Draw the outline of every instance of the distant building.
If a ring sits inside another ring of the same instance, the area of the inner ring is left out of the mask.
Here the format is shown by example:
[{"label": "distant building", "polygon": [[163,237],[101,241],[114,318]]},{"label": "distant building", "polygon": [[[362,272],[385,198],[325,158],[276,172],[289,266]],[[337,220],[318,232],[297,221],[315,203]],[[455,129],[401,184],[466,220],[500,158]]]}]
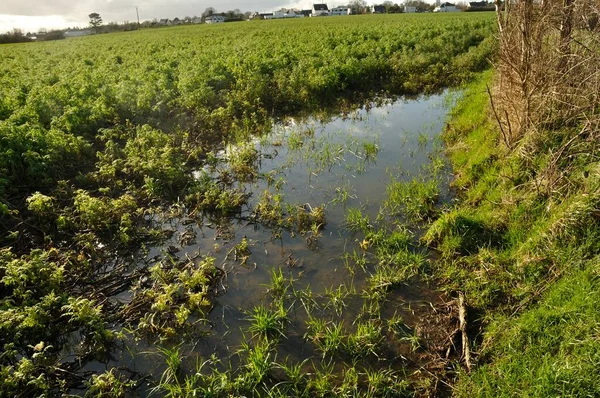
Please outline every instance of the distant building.
[{"label": "distant building", "polygon": [[300,13],[301,14],[305,17],[310,17],[312,13],[312,10],[310,9],[308,10],[301,10]]},{"label": "distant building", "polygon": [[443,3],[439,6],[434,9],[434,12],[456,12],[461,10],[457,9],[456,5],[448,2],[444,2],[446,3]]},{"label": "distant building", "polygon": [[176,17],[176,18],[173,19],[172,24],[173,25],[182,25],[183,23],[183,21]]},{"label": "distant building", "polygon": [[172,22],[168,19],[161,19],[158,23],[159,25],[166,26],[171,26],[172,24]]},{"label": "distant building", "polygon": [[374,14],[384,14],[386,13],[386,9],[384,5],[373,5],[371,8],[371,12]]},{"label": "distant building", "polygon": [[343,6],[339,6],[341,7],[335,7],[330,10],[330,15],[334,16],[349,15],[351,14],[351,9],[347,7]]},{"label": "distant building", "polygon": [[313,4],[313,8],[311,14],[312,17],[321,16],[325,16],[329,15],[329,10],[327,5],[325,4]]},{"label": "distant building", "polygon": [[281,9],[281,10],[270,13],[260,14],[263,18],[261,19],[276,19],[297,18],[302,18],[305,16],[304,15],[300,13],[296,13],[296,11],[292,9]]},{"label": "distant building", "polygon": [[408,13],[416,13],[417,11],[416,7],[414,6],[405,6],[405,12]]},{"label": "distant building", "polygon": [[205,22],[207,24],[211,24],[224,23],[225,21],[225,17],[220,15],[212,15],[208,17],[206,17]]},{"label": "distant building", "polygon": [[67,38],[79,37],[91,35],[93,32],[90,30],[66,30],[68,31],[64,32],[64,37]]}]

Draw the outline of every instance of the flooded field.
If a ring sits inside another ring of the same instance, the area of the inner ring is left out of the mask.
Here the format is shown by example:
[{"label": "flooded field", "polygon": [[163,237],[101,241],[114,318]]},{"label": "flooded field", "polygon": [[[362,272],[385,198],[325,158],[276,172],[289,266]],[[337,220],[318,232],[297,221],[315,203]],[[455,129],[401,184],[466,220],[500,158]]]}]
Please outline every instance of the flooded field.
[{"label": "flooded field", "polygon": [[[426,268],[429,255],[418,243],[420,221],[397,208],[402,204],[392,203],[390,186],[401,184],[411,190],[410,181],[434,181],[433,209],[449,200],[448,175],[441,157],[440,135],[448,110],[449,94],[391,101],[325,120],[288,120],[275,125],[271,133],[246,145],[232,146],[218,152],[210,167],[195,172],[195,178],[217,179],[235,172],[235,161],[250,151],[256,163],[246,174],[237,171],[238,188],[251,197],[246,211],[226,218],[192,218],[184,211],[167,221],[173,237],[160,246],[148,249],[145,259],[133,265],[141,270],[184,261],[197,262],[210,257],[221,273],[210,294],[214,304],[206,319],[190,317],[192,325],[184,335],[162,336],[160,342],[125,337],[126,348],[105,364],[91,363],[87,369],[98,371],[119,366],[148,377],[150,387],[169,371],[164,357],[176,352],[180,359],[182,374],[226,372],[232,377],[247,365],[247,354],[256,351],[262,337],[275,343],[268,342],[269,361],[290,364],[309,374],[325,369],[332,374],[345,375],[349,363],[360,368],[406,372],[421,366],[415,356],[421,337],[414,327],[442,301],[438,294],[418,275]],[[135,294],[135,288],[120,293],[111,300],[127,305]],[[397,255],[398,250],[405,250],[404,265],[384,257]],[[380,242],[393,242],[394,253],[387,253],[378,246]],[[409,269],[398,273],[379,270],[384,265]],[[143,387],[137,391],[144,396],[151,391]],[[285,377],[285,368],[274,371]]]}]

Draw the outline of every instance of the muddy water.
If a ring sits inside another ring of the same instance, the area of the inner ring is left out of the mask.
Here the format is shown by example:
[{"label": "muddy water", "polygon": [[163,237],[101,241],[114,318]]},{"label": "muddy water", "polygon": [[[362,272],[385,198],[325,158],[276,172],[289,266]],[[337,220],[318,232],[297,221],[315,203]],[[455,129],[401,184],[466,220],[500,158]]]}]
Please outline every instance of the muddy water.
[{"label": "muddy water", "polygon": [[[287,278],[293,278],[295,290],[310,287],[318,302],[326,303],[327,289],[343,286],[351,290],[343,316],[349,326],[359,313],[364,302],[360,295],[367,274],[360,272],[350,273],[344,260],[344,253],[357,249],[361,236],[345,229],[345,216],[348,208],[359,208],[374,221],[386,196],[386,187],[392,178],[399,180],[413,178],[430,160],[430,156],[440,148],[439,135],[448,112],[447,92],[439,95],[393,101],[324,120],[288,120],[274,126],[272,133],[253,142],[261,157],[259,171],[263,177],[242,186],[251,196],[251,209],[266,189],[274,194],[276,185],[288,204],[307,206],[325,205],[327,223],[316,245],[307,245],[306,237],[285,230],[280,233],[252,222],[249,210],[225,224],[217,224],[206,219],[201,225],[177,220],[172,222],[173,238],[162,246],[152,249],[148,255],[149,260],[173,245],[178,249],[177,256],[181,258],[199,253],[216,257],[216,263],[227,272],[227,277],[219,284],[214,308],[208,316],[212,328],[207,336],[182,342],[180,351],[185,357],[185,366],[192,370],[197,360],[215,354],[221,359],[236,362],[234,352],[251,336],[245,329],[249,326],[248,313],[253,307],[270,302],[267,291],[273,269],[281,269]],[[111,362],[99,368],[127,365],[130,369],[159,378],[165,361],[154,353],[156,348],[142,341],[134,342]],[[406,320],[415,315],[415,308],[437,300],[437,295],[424,284],[416,282],[393,293],[383,309],[383,317],[400,311]],[[320,356],[303,338],[305,313],[296,307],[290,311],[291,323],[278,348],[278,357],[299,360]],[[252,252],[245,265],[225,256],[245,237]],[[197,237],[183,246],[179,242],[183,234]],[[364,151],[374,145],[379,149],[375,156],[368,156]],[[441,204],[449,199],[446,183],[442,189]],[[125,292],[118,300],[127,301],[129,296]],[[229,156],[226,150],[221,156]]]}]

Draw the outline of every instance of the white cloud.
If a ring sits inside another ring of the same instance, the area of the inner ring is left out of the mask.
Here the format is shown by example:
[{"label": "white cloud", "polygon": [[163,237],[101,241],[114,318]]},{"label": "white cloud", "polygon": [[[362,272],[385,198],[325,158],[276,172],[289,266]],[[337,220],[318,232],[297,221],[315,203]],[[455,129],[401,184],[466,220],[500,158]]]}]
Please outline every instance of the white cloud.
[{"label": "white cloud", "polygon": [[9,31],[15,28],[21,29],[24,32],[37,32],[39,29],[44,28],[48,30],[59,29],[78,26],[86,26],[87,22],[78,21],[74,20],[70,20],[60,15],[37,16],[15,15],[0,15],[0,33]]},{"label": "white cloud", "polygon": [[0,32],[4,32],[16,27],[26,31],[35,31],[43,26],[48,29],[87,25],[89,20],[88,15],[93,12],[99,13],[105,22],[113,22],[134,21],[136,17],[135,6],[139,7],[140,19],[146,20],[200,15],[208,7],[213,7],[219,11],[238,9],[242,11],[268,11],[283,8],[299,8],[306,9],[311,8],[314,2],[324,2],[331,6],[347,4],[350,0],[332,0],[328,1],[318,0],[302,0],[298,1],[282,0],[258,0],[251,2],[236,0],[99,0],[36,0],[35,4],[22,0],[0,0]]}]

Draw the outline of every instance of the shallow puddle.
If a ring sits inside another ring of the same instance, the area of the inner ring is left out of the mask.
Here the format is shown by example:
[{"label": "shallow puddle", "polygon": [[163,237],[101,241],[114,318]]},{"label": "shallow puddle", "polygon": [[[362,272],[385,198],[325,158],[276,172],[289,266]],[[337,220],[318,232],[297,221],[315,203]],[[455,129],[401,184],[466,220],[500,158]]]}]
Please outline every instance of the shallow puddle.
[{"label": "shallow puddle", "polygon": [[[255,222],[250,209],[226,222],[204,219],[202,224],[185,219],[172,219],[173,237],[163,245],[150,250],[144,264],[153,264],[170,251],[179,259],[192,258],[197,254],[214,256],[217,266],[227,273],[215,289],[214,307],[208,317],[210,328],[202,326],[207,335],[183,340],[179,349],[184,358],[184,368],[192,372],[196,364],[213,355],[234,367],[238,361],[236,353],[244,342],[252,339],[248,330],[252,308],[272,302],[269,291],[274,272],[280,270],[285,279],[294,281],[286,292],[285,301],[290,321],[277,349],[278,359],[296,362],[311,359],[310,366],[323,357],[304,337],[308,317],[303,305],[308,287],[315,302],[314,316],[335,317],[351,331],[364,308],[363,287],[372,267],[373,256],[366,251],[364,255],[368,260],[363,272],[349,264],[347,253],[360,252],[359,245],[364,236],[346,229],[346,215],[349,208],[358,208],[374,222],[386,197],[386,188],[393,177],[397,181],[408,180],[419,174],[441,148],[439,136],[449,109],[447,93],[393,101],[322,121],[311,119],[302,121],[290,120],[275,125],[271,133],[253,142],[260,156],[259,178],[240,185],[251,196],[249,209],[254,208],[265,191],[283,196],[283,203],[306,208],[325,207],[326,223],[318,238],[283,229],[272,229]],[[395,289],[381,309],[382,317],[400,316],[408,322],[418,315],[420,307],[439,302],[439,294],[414,277],[411,284]],[[90,364],[87,369],[100,370],[105,367],[124,366],[158,380],[164,368],[164,360],[157,352],[156,346],[142,341],[128,341],[128,346],[106,365]],[[251,253],[244,261],[234,260],[233,249],[243,238],[248,242]],[[450,198],[447,175],[442,177],[438,205],[447,202]],[[391,357],[401,361],[406,347],[390,345]],[[223,159],[236,155],[236,148],[229,148],[218,155]],[[124,292],[114,299],[121,302],[130,301],[130,292]],[[203,173],[214,174],[214,170],[201,170],[196,173],[199,179]],[[334,303],[333,296],[343,297],[343,303]],[[377,220],[381,225],[393,220]],[[418,225],[410,228],[416,232],[418,238]]]}]

